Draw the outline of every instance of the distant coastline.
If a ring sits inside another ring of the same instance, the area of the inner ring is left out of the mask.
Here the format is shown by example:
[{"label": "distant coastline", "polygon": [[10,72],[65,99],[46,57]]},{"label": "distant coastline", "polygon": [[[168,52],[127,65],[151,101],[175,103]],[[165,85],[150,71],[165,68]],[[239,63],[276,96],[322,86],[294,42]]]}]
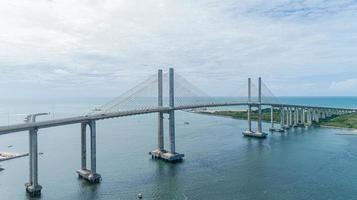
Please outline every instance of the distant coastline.
[{"label": "distant coastline", "polygon": [[[357,130],[357,113],[350,113],[337,116],[339,115],[334,115],[330,117],[324,119],[320,119],[320,122],[314,122],[313,125],[328,128],[333,128],[353,130]],[[204,110],[200,109],[202,110],[194,110],[191,112],[202,114],[218,116],[223,117],[227,117],[235,119],[239,119],[243,120],[247,119],[247,111],[245,110]],[[270,122],[270,108],[264,108],[266,109],[262,109],[262,120],[266,122]],[[280,120],[280,112],[278,111],[274,111],[274,122],[276,123],[280,123],[279,118]],[[257,120],[258,118],[258,114],[256,110],[253,110],[251,116],[252,120]]]}]

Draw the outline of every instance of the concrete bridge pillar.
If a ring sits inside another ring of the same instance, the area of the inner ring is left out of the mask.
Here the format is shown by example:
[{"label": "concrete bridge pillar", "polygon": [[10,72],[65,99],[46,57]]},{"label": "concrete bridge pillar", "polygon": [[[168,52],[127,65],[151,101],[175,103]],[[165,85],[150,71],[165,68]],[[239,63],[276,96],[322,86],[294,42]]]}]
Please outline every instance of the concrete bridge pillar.
[{"label": "concrete bridge pillar", "polygon": [[320,115],[319,110],[316,110],[316,116],[315,114],[316,118],[315,118],[317,123],[319,123],[320,119]]},{"label": "concrete bridge pillar", "polygon": [[[77,171],[79,178],[82,178],[90,183],[98,183],[102,180],[101,175],[96,172],[96,123],[95,119],[90,121],[81,123],[81,169]],[[87,125],[89,126],[90,130],[90,160],[91,160],[90,164],[90,169],[87,168],[87,159],[86,153],[87,155],[86,148],[86,129]]]},{"label": "concrete bridge pillar", "polygon": [[281,106],[280,109],[280,125],[281,129],[284,129],[285,120],[285,116],[284,107]]},{"label": "concrete bridge pillar", "polygon": [[289,127],[292,127],[293,123],[293,118],[292,113],[293,115],[292,111],[292,107],[289,107]]},{"label": "concrete bridge pillar", "polygon": [[288,129],[289,129],[289,107],[286,107],[284,110],[286,118],[285,123],[285,127],[283,128]]},{"label": "concrete bridge pillar", "polygon": [[289,107],[286,107],[286,127],[289,128],[290,122],[290,116],[289,111]]},{"label": "concrete bridge pillar", "polygon": [[274,125],[275,121],[274,123],[274,106],[271,106],[271,114],[270,112],[271,117],[270,115],[271,121],[271,129],[270,127],[269,131],[274,132],[284,132],[283,125],[282,119],[283,121],[282,114],[282,107],[279,108],[280,116],[280,126],[279,128],[275,128]]},{"label": "concrete bridge pillar", "polygon": [[296,107],[296,126],[299,126],[300,122],[300,108],[298,107]]},{"label": "concrete bridge pillar", "polygon": [[293,116],[294,114],[293,118],[294,116],[294,124],[293,122],[294,127],[296,127],[298,123],[298,119],[297,121],[298,118],[297,107],[294,107],[294,111]]},{"label": "concrete bridge pillar", "polygon": [[307,122],[308,126],[311,126],[312,124],[312,112],[310,108],[307,110]]},{"label": "concrete bridge pillar", "polygon": [[37,197],[41,196],[41,193],[42,187],[38,182],[38,143],[37,134],[38,130],[39,129],[35,128],[29,131],[29,170],[30,168],[29,177],[29,182],[25,184],[27,193],[32,197]]},{"label": "concrete bridge pillar", "polygon": [[270,109],[271,113],[270,111],[271,126],[271,129],[274,129],[274,108],[272,105]]},{"label": "concrete bridge pillar", "polygon": [[326,111],[324,110],[323,109],[321,118],[324,119],[326,118]]},{"label": "concrete bridge pillar", "polygon": [[301,117],[302,115],[301,120],[302,125],[305,125],[305,108],[302,108]]}]

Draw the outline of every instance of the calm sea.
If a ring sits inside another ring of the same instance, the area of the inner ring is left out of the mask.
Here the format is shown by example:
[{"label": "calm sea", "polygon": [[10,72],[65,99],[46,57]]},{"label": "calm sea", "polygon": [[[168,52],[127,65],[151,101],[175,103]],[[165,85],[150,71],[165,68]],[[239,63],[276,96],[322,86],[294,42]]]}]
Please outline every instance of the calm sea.
[{"label": "calm sea", "polygon": [[[39,151],[45,153],[39,157],[39,182],[43,187],[41,199],[69,200],[74,199],[100,199],[104,200],[119,199],[136,199],[138,193],[143,193],[143,199],[160,199],[164,200],[175,199],[264,199],[268,200],[309,199],[357,199],[357,136],[339,134],[352,132],[350,130],[319,128],[302,128],[292,129],[283,134],[277,133],[270,134],[266,140],[244,138],[241,133],[246,127],[246,121],[182,112],[176,114],[177,151],[186,155],[182,163],[172,164],[150,159],[148,152],[157,146],[156,114],[152,114],[100,121],[97,125],[97,170],[103,177],[102,184],[90,185],[77,178],[76,172],[80,167],[80,125],[73,125],[39,130]],[[71,99],[34,101],[16,100],[0,100],[0,123],[4,125],[21,122],[27,113],[38,112],[51,112],[50,116],[38,119],[49,119],[82,114],[106,102],[108,98],[88,98],[86,99]],[[27,199],[24,184],[28,178],[28,158],[21,158],[0,163],[5,170],[0,172],[0,199],[8,200]],[[357,108],[357,97],[281,97],[281,101],[286,103]],[[28,148],[28,136],[26,132],[0,136],[0,151],[25,153]],[[167,144],[167,128],[165,126],[166,144]],[[267,130],[269,124],[264,124],[264,129]],[[167,116],[165,122],[167,126]]]}]

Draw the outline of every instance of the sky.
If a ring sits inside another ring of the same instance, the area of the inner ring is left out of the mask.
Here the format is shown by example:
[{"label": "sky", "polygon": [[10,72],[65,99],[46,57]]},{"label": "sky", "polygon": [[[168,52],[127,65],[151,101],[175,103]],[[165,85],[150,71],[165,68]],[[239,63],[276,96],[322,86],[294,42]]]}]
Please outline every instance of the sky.
[{"label": "sky", "polygon": [[262,77],[264,82],[276,96],[353,96],[357,94],[357,0],[278,0],[274,1],[258,0],[129,0],[1,0],[0,5],[0,88],[3,98],[39,98],[117,96],[153,74],[160,68],[166,70],[170,67],[174,67],[176,72],[210,95],[225,96],[233,96],[239,90],[243,90],[237,83],[245,81],[249,77]]}]

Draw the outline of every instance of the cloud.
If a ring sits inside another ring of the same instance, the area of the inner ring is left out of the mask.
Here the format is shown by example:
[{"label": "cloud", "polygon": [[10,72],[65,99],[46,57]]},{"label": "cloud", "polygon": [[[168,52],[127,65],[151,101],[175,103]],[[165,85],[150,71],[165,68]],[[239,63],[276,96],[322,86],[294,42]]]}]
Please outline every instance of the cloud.
[{"label": "cloud", "polygon": [[330,90],[331,89],[338,92],[343,92],[355,94],[354,90],[357,88],[357,79],[349,79],[345,80],[336,82],[332,82],[330,86]]},{"label": "cloud", "polygon": [[[13,91],[22,91],[24,87],[45,88],[41,91],[33,90],[33,95],[57,93],[64,95],[91,95],[85,90],[104,96],[115,96],[154,73],[160,67],[174,66],[176,71],[209,93],[220,95],[229,95],[239,89],[238,81],[245,81],[248,76],[256,77],[261,76],[277,95],[306,95],[306,88],[316,86],[326,86],[316,90],[315,95],[322,94],[333,95],[334,91],[329,88],[330,82],[345,79],[354,79],[353,74],[357,74],[357,60],[354,55],[357,50],[357,11],[357,2],[350,0],[333,1],[319,0],[302,0],[296,1],[280,0],[269,2],[262,0],[217,0],[177,1],[155,0],[142,1],[108,0],[101,1],[85,0],[74,1],[66,0],[38,1],[15,0],[0,2],[0,81],[11,86],[6,95],[13,95]],[[9,86],[0,86],[5,90]],[[306,86],[301,89],[302,82]]]}]

